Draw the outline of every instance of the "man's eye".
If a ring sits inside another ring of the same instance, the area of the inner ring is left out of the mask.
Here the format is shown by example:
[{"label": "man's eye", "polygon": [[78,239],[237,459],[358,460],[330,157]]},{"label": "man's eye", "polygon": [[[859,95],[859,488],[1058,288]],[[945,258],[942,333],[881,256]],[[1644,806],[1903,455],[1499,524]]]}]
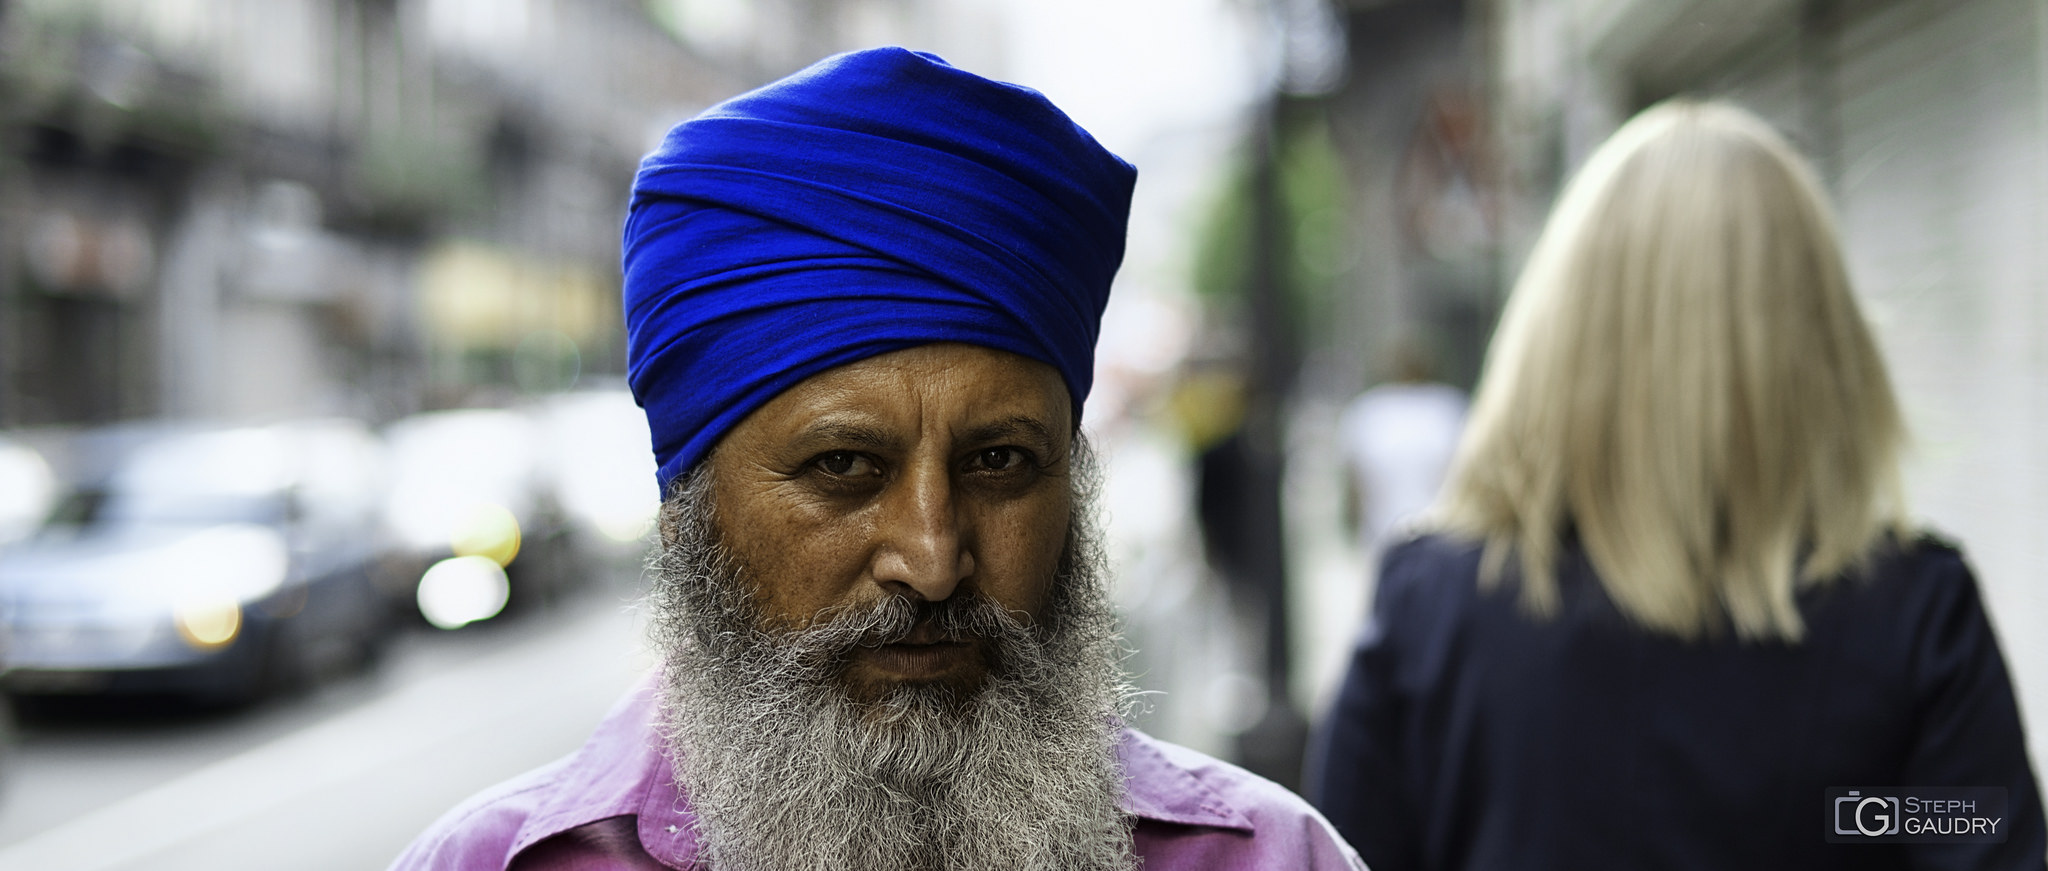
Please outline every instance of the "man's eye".
[{"label": "man's eye", "polygon": [[822,455],[813,462],[816,467],[831,475],[844,477],[865,476],[874,473],[873,463],[860,454],[848,451],[837,451]]},{"label": "man's eye", "polygon": [[995,472],[1014,471],[1029,463],[1030,458],[1022,449],[1004,447],[985,449],[978,454],[977,461],[981,468]]}]

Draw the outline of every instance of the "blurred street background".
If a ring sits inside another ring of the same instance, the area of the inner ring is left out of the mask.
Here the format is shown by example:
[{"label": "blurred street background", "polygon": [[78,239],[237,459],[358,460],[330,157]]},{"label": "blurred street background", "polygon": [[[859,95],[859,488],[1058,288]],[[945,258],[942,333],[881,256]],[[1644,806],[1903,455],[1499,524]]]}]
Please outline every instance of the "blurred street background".
[{"label": "blurred street background", "polygon": [[632,171],[669,125],[838,50],[899,43],[1043,92],[1140,170],[1128,255],[1106,320],[1086,423],[1108,473],[1103,496],[1145,729],[1293,783],[1305,730],[1325,701],[1369,597],[1373,544],[1427,497],[1504,295],[1557,190],[1586,154],[1635,110],[1675,94],[1730,97],[1777,123],[1816,163],[1838,205],[1853,274],[1883,341],[1915,435],[1908,489],[1917,515],[1964,543],[2013,666],[2037,761],[2048,748],[2048,402],[2048,3],[2022,0],[0,0],[0,683],[11,708],[0,747],[0,869],[379,868],[435,816],[478,789],[569,752],[651,662],[634,609],[656,496],[645,426],[623,388],[617,238]]}]

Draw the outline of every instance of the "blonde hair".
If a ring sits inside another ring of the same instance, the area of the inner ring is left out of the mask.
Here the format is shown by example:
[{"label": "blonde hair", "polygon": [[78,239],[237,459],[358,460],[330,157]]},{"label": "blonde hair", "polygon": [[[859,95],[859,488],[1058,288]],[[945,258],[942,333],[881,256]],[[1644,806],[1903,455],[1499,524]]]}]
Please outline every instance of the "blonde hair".
[{"label": "blonde hair", "polygon": [[1444,527],[1485,540],[1482,583],[1498,584],[1507,555],[1518,554],[1523,605],[1539,616],[1557,610],[1556,562],[1564,533],[1573,526],[1604,588],[1622,613],[1650,629],[1693,639],[1729,623],[1740,638],[1798,640],[1805,629],[1793,596],[1797,587],[1823,583],[1855,566],[1881,539],[1904,528],[1897,464],[1905,430],[1882,359],[1852,294],[1825,197],[1807,164],[1768,125],[1733,105],[1672,101],[1645,110],[1600,147],[1565,190],[1508,301],[1489,353],[1467,429],[1434,516]]}]

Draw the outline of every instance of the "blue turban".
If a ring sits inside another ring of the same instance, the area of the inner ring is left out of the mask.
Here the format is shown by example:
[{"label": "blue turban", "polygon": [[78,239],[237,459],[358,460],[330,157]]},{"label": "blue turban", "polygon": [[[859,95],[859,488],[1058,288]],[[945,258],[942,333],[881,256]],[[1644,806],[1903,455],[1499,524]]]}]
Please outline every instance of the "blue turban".
[{"label": "blue turban", "polygon": [[773,84],[729,100],[675,127],[639,167],[623,235],[624,300],[630,388],[648,415],[662,489],[695,466],[735,424],[784,390],[825,370],[883,353],[936,342],[964,342],[1008,351],[1052,365],[1064,378],[1077,420],[1092,381],[1093,351],[1112,278],[1122,259],[1134,168],[1105,149],[1036,91],[967,74],[928,54],[887,47],[838,55]]}]

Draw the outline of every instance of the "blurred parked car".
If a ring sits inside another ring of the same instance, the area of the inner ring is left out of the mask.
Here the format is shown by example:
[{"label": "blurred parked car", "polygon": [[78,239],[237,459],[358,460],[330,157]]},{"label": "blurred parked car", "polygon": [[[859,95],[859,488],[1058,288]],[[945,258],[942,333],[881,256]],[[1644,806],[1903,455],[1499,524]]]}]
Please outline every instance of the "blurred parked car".
[{"label": "blurred parked car", "polygon": [[534,416],[523,411],[499,409],[461,409],[418,414],[393,423],[384,432],[392,456],[392,484],[386,496],[385,515],[391,530],[421,569],[414,595],[423,618],[447,630],[491,618],[507,607],[520,608],[550,601],[583,580],[573,541],[551,478],[541,465],[546,439]]},{"label": "blurred parked car", "polygon": [[12,635],[5,687],[16,694],[171,692],[217,701],[242,701],[374,658],[389,633],[391,608],[374,583],[385,547],[378,509],[384,472],[382,447],[364,425],[350,421],[321,421],[238,428],[164,426],[154,430],[123,429],[123,451],[104,474],[76,482],[35,536],[0,551],[0,610]]}]

